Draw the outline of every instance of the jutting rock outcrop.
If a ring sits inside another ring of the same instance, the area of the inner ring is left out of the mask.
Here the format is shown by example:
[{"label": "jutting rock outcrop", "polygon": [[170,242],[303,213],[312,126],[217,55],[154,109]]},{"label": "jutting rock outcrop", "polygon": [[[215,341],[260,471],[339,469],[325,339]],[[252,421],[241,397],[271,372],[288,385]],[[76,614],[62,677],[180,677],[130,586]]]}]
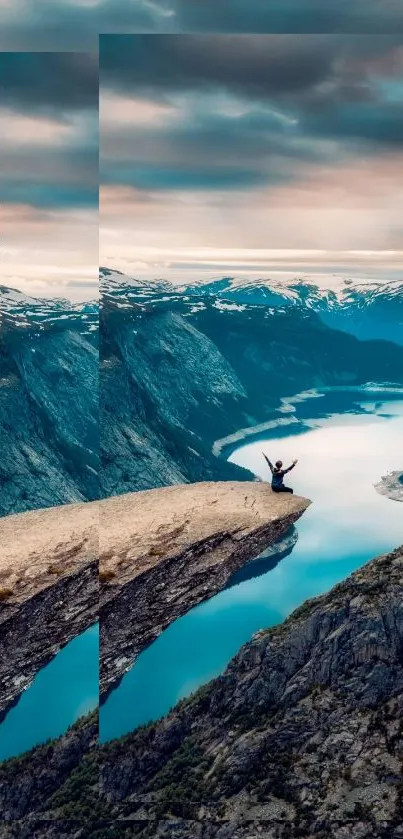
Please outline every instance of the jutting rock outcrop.
[{"label": "jutting rock outcrop", "polygon": [[310,502],[300,497],[274,494],[269,485],[261,482],[232,482],[224,481],[180,485],[118,496],[100,502],[101,654],[101,695],[107,691],[134,661],[137,655],[171,623],[194,606],[222,589],[233,573],[283,535],[307,508]]}]

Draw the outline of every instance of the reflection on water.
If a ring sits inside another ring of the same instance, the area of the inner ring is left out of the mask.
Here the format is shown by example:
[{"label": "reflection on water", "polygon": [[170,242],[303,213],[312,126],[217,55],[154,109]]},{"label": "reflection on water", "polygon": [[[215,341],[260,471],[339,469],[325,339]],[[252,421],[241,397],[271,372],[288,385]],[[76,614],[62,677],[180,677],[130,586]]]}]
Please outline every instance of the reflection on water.
[{"label": "reflection on water", "polygon": [[102,741],[119,736],[150,720],[164,715],[179,700],[222,671],[239,648],[256,630],[278,623],[306,599],[324,592],[375,555],[391,549],[403,541],[403,525],[400,505],[378,494],[373,485],[389,470],[396,468],[400,453],[403,428],[403,401],[397,401],[396,395],[382,402],[379,396],[361,394],[359,404],[352,393],[334,393],[299,404],[294,408],[304,423],[297,434],[277,435],[241,446],[230,459],[267,479],[267,468],[261,453],[263,448],[273,460],[280,457],[287,462],[298,456],[300,462],[291,477],[296,492],[312,499],[313,504],[297,524],[298,538],[294,548],[277,563],[271,556],[270,569],[262,574],[248,574],[193,610],[170,626],[140,657],[101,709],[100,720]]},{"label": "reflection on water", "polygon": [[225,587],[227,589],[246,581],[263,575],[269,571],[273,570],[279,562],[291,553],[295,546],[298,536],[298,532],[296,528],[292,527],[285,536],[270,546],[257,557],[254,559],[245,563],[241,568],[232,575]]},{"label": "reflection on water", "polygon": [[51,662],[38,673],[32,684],[22,695],[18,703],[10,710],[0,728],[0,760],[4,760],[12,756],[20,754],[49,739],[60,735],[80,717],[96,707],[98,703],[98,627],[94,626],[73,640],[62,649]]}]

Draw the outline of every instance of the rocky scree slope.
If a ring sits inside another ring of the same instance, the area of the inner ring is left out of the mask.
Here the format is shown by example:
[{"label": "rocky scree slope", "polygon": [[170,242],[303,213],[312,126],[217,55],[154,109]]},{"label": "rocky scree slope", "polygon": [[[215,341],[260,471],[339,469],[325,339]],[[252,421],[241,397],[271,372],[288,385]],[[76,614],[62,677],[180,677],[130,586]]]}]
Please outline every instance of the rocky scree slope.
[{"label": "rocky scree slope", "polygon": [[[268,837],[331,835],[338,837],[398,836],[402,824],[403,696],[403,547],[366,565],[325,595],[304,604],[281,625],[259,633],[239,651],[223,675],[179,705],[165,719],[102,748],[102,791],[110,807],[111,817],[153,821],[154,833],[144,830],[143,836],[165,836],[157,824],[177,817],[182,828],[171,835],[249,839],[258,826]],[[195,824],[206,825],[195,831]]]}]

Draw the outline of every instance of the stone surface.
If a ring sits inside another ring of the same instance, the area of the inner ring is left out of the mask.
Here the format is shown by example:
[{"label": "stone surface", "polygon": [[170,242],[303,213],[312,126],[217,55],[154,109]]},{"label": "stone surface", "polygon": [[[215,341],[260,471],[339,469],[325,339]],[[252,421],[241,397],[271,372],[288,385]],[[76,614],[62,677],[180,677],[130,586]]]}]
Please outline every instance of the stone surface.
[{"label": "stone surface", "polygon": [[98,610],[98,513],[97,502],[83,504],[70,504],[48,509],[13,515],[0,519],[0,712],[9,706],[29,684],[36,672],[58,652],[61,647],[96,621]]},{"label": "stone surface", "polygon": [[398,471],[394,471],[385,476],[383,476],[381,480],[375,487],[380,494],[385,495],[392,500],[403,501],[403,472],[399,469]]},{"label": "stone surface", "polygon": [[100,502],[101,648],[101,695],[107,691],[134,661],[137,655],[171,623],[198,603],[210,597],[224,587],[231,575],[248,560],[256,556],[285,533],[307,508],[310,502],[296,496],[273,494],[269,485],[262,482],[200,482],[117,496]]}]

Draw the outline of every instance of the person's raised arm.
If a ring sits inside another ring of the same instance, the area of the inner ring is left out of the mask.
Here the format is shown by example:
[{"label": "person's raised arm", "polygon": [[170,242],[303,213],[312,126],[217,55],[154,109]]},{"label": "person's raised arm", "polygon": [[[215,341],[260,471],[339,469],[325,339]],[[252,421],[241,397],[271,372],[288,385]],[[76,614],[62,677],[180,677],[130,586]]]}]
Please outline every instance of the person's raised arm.
[{"label": "person's raised arm", "polygon": [[292,462],[292,463],[288,468],[284,470],[284,474],[288,473],[290,471],[294,468],[298,461],[297,459]]},{"label": "person's raised arm", "polygon": [[262,453],[265,459],[268,464],[271,471],[273,474],[274,469],[273,465],[269,459],[263,451]]}]

